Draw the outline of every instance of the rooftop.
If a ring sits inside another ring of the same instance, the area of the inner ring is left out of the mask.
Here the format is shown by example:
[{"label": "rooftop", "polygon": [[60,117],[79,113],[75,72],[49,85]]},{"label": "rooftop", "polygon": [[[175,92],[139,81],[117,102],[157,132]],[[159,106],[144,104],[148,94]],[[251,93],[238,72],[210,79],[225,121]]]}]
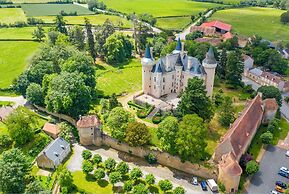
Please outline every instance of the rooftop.
[{"label": "rooftop", "polygon": [[220,21],[214,20],[216,21],[206,22],[201,25],[203,27],[213,27],[218,28],[225,31],[231,31],[231,25],[229,24],[224,23]]},{"label": "rooftop", "polygon": [[48,158],[53,161],[57,160],[59,158],[64,158],[59,156],[61,156],[66,152],[64,151],[70,147],[70,144],[62,138],[60,137],[58,137],[58,138],[52,141],[40,154],[42,153],[48,157],[46,158]]},{"label": "rooftop", "polygon": [[60,132],[60,131],[59,127],[55,124],[54,124],[47,122],[46,122],[43,128],[43,132],[44,131],[57,136]]},{"label": "rooftop", "polygon": [[77,122],[77,127],[80,128],[87,128],[97,126],[101,125],[100,124],[100,122],[98,118],[94,115],[89,115],[87,116],[80,116],[80,118]]}]

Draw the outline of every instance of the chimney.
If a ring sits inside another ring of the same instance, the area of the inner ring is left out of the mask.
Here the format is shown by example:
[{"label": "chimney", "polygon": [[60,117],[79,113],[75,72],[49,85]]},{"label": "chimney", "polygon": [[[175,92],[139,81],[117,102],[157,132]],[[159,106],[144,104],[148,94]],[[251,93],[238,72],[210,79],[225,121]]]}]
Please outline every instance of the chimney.
[{"label": "chimney", "polygon": [[153,47],[150,47],[151,58],[153,59],[154,58],[153,55]]},{"label": "chimney", "polygon": [[194,57],[188,56],[187,68],[187,72],[188,71],[192,68],[193,58]]}]

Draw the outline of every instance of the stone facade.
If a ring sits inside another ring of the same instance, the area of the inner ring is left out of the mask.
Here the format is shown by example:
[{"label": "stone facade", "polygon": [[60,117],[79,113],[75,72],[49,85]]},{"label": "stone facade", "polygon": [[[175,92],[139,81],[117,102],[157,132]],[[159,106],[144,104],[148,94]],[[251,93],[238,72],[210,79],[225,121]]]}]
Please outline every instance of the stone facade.
[{"label": "stone facade", "polygon": [[177,43],[177,47],[172,53],[160,58],[158,61],[154,61],[151,51],[148,47],[144,57],[141,61],[142,65],[142,88],[144,93],[152,96],[156,98],[159,98],[165,95],[173,93],[177,93],[178,94],[184,90],[190,78],[197,77],[204,80],[206,87],[208,96],[212,96],[214,81],[215,71],[217,63],[214,57],[213,49],[210,48],[205,58],[201,64],[197,58],[188,55],[183,51],[182,46],[180,38]]},{"label": "stone facade", "polygon": [[80,143],[83,145],[90,145],[95,144],[95,138],[100,132],[100,122],[98,118],[94,115],[91,115],[87,116],[80,116],[80,118],[77,122],[77,127],[79,134],[80,139]]}]

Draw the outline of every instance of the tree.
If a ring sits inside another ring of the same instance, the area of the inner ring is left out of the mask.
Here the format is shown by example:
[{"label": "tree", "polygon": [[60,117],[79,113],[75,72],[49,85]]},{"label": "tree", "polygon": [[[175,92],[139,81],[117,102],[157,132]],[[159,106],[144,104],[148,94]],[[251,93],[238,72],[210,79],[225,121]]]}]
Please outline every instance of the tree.
[{"label": "tree", "polygon": [[260,140],[261,139],[263,144],[270,144],[271,143],[273,138],[273,134],[269,131],[268,131],[264,133],[260,136]]},{"label": "tree", "polygon": [[89,161],[88,160],[84,160],[82,163],[82,171],[86,174],[88,174],[93,171],[94,167],[93,169],[93,164]]},{"label": "tree", "polygon": [[145,14],[140,14],[138,15],[139,19],[140,20],[150,24],[152,26],[154,26],[155,25],[157,21],[156,18],[154,18],[151,14],[143,13]]},{"label": "tree", "polygon": [[34,131],[33,126],[37,121],[35,116],[26,109],[23,107],[19,107],[14,111],[7,117],[5,122],[7,126],[10,137],[19,145],[22,145],[32,140],[34,136]]},{"label": "tree", "polygon": [[172,189],[173,187],[172,183],[168,180],[166,179],[164,180],[160,180],[158,183],[159,186],[161,190],[165,192]]},{"label": "tree", "polygon": [[123,190],[126,192],[130,192],[133,188],[133,182],[130,180],[124,182]]},{"label": "tree", "polygon": [[273,86],[262,86],[258,88],[257,92],[261,92],[262,94],[262,99],[273,98],[275,98],[277,103],[280,107],[282,103],[282,98],[281,93],[278,88],[277,88]]},{"label": "tree", "polygon": [[177,108],[177,113],[179,116],[183,116],[187,114],[193,114],[195,113],[205,120],[209,121],[212,118],[213,114],[213,108],[212,103],[207,94],[205,87],[204,81],[198,78],[194,77],[194,78],[188,80],[188,84],[181,96],[181,100]]},{"label": "tree", "polygon": [[112,172],[115,168],[116,164],[116,161],[112,158],[107,158],[109,159],[105,160],[104,164],[106,170],[107,169],[108,172]]},{"label": "tree", "polygon": [[117,107],[113,109],[112,109],[107,119],[107,124],[111,131],[111,135],[115,138],[122,141],[125,139],[125,133],[128,123],[134,120],[130,113],[125,110],[121,107]]},{"label": "tree", "polygon": [[1,135],[0,136],[0,147],[5,148],[9,148],[12,144],[13,142],[9,135],[3,134]]},{"label": "tree", "polygon": [[289,11],[285,11],[287,12],[282,13],[280,17],[280,21],[284,24],[288,23],[289,21]]},{"label": "tree", "polygon": [[285,194],[289,194],[289,188],[287,188],[284,193]]},{"label": "tree", "polygon": [[148,194],[149,192],[145,185],[141,183],[137,184],[137,185],[133,187],[132,193],[135,194]]},{"label": "tree", "polygon": [[105,177],[105,173],[104,169],[100,168],[97,168],[94,172],[94,176],[97,181],[99,181]]},{"label": "tree", "polygon": [[51,74],[56,72],[55,70],[56,68],[53,63],[52,61],[38,60],[34,61],[33,62],[27,71],[27,75],[30,82],[34,82],[38,84],[41,84],[43,80],[43,77],[47,74]]},{"label": "tree", "polygon": [[168,116],[160,123],[157,129],[157,135],[160,141],[160,145],[162,149],[172,154],[174,154],[177,152],[176,147],[176,142],[178,130],[178,119],[172,116]]},{"label": "tree", "polygon": [[142,177],[143,175],[142,171],[138,168],[136,167],[131,170],[129,175],[131,180],[135,181]]},{"label": "tree", "polygon": [[152,185],[155,184],[155,178],[153,174],[147,174],[145,178],[145,180],[148,185]]},{"label": "tree", "polygon": [[67,168],[62,165],[58,166],[58,167],[56,171],[56,180],[60,187],[63,188],[67,188],[68,192],[69,190],[70,192],[73,187],[73,177],[70,171],[66,169]]},{"label": "tree", "polygon": [[185,194],[185,189],[182,187],[179,186],[177,187],[173,190],[173,194]]},{"label": "tree", "polygon": [[105,50],[104,45],[106,44],[108,37],[115,33],[115,28],[112,22],[108,19],[102,24],[104,25],[99,26],[96,30],[95,35],[96,45],[95,43],[96,50],[99,56],[103,57],[104,55],[105,57]]},{"label": "tree", "polygon": [[92,155],[91,151],[87,150],[83,150],[82,152],[82,156],[84,160],[89,160],[92,156]]},{"label": "tree", "polygon": [[26,90],[30,83],[28,79],[27,73],[26,71],[22,73],[21,73],[18,78],[13,81],[13,87],[15,90],[17,92],[24,96],[26,96]]},{"label": "tree", "polygon": [[121,161],[116,167],[116,171],[118,171],[122,176],[122,177],[128,173],[129,171],[129,167],[127,163],[123,161]]},{"label": "tree", "polygon": [[114,33],[106,39],[106,41],[102,48],[103,49],[104,57],[107,63],[112,64],[116,64],[125,62],[131,57],[133,46],[129,38],[122,33]]},{"label": "tree", "polygon": [[0,190],[4,193],[23,193],[23,192],[25,188],[25,177],[29,174],[31,170],[31,166],[30,163],[26,157],[21,151],[20,149],[14,148],[7,151],[3,152],[1,157],[0,160]]},{"label": "tree", "polygon": [[33,39],[37,40],[38,41],[42,41],[43,39],[44,37],[45,39],[45,32],[42,26],[43,25],[39,25],[35,26],[38,27],[33,31],[32,35]]},{"label": "tree", "polygon": [[34,104],[42,106],[44,105],[44,98],[41,86],[40,85],[35,83],[31,83],[28,87],[26,91],[26,95],[28,102],[31,102],[29,103]]},{"label": "tree", "polygon": [[97,0],[90,0],[86,3],[88,4],[88,9],[92,11],[95,11],[96,8],[104,10],[106,9],[106,5],[102,2],[100,2]]},{"label": "tree", "polygon": [[173,49],[174,51],[176,47],[176,42],[175,41],[170,43],[169,43],[165,45],[161,51],[160,56],[166,56],[164,55],[168,54],[172,53]]},{"label": "tree", "polygon": [[97,164],[98,165],[102,162],[102,158],[99,154],[95,154],[92,159],[93,163],[93,164]]},{"label": "tree", "polygon": [[177,142],[177,149],[180,156],[182,160],[188,160],[194,162],[204,159],[205,155],[205,149],[207,145],[204,137],[206,137],[208,129],[207,128],[203,123],[203,119],[199,117],[195,114],[194,114],[185,115],[182,120],[179,124],[179,128]]},{"label": "tree", "polygon": [[280,125],[280,120],[276,118],[274,118],[269,124],[267,129],[272,133],[274,133],[274,131],[278,130]]},{"label": "tree", "polygon": [[188,40],[194,40],[198,38],[201,38],[203,35],[203,33],[199,31],[195,31],[195,32],[190,33],[186,35],[185,39]]},{"label": "tree", "polygon": [[83,115],[87,113],[90,107],[91,97],[90,92],[91,94],[91,89],[86,85],[84,80],[83,75],[75,72],[73,73],[63,72],[56,76],[51,80],[47,94],[45,99],[45,103],[49,111],[67,114],[75,118],[79,118],[79,115]]},{"label": "tree", "polygon": [[38,181],[36,180],[32,182],[27,185],[25,190],[24,194],[34,194],[38,193],[45,194],[45,193],[49,194],[51,192],[47,190],[41,185],[42,184]]},{"label": "tree", "polygon": [[57,15],[54,21],[56,26],[55,25],[55,30],[66,35],[67,35],[66,22],[63,17],[62,15]]},{"label": "tree", "polygon": [[219,118],[219,122],[220,122],[222,126],[227,127],[234,121],[234,109],[232,104],[233,104],[232,100],[229,96],[225,96],[222,104],[220,109]]},{"label": "tree", "polygon": [[164,48],[167,42],[167,36],[165,33],[164,35],[160,34],[158,35],[147,39],[148,45],[151,47],[153,47],[153,54],[154,56],[152,57],[160,57],[160,55]]},{"label": "tree", "polygon": [[120,106],[120,103],[118,101],[115,93],[113,93],[109,99],[108,102],[108,106],[109,110],[111,110],[116,107]]},{"label": "tree", "polygon": [[224,79],[226,77],[226,73],[227,57],[227,50],[224,48],[223,47],[221,54],[219,62],[217,66],[217,72],[222,79]]},{"label": "tree", "polygon": [[48,42],[53,45],[57,44],[56,43],[56,41],[58,37],[60,34],[58,31],[49,31],[48,34]]},{"label": "tree", "polygon": [[244,67],[244,65],[241,61],[241,56],[240,52],[236,51],[233,51],[229,53],[227,57],[226,70],[226,79],[227,83],[235,87],[243,85],[242,84],[242,75]]},{"label": "tree", "polygon": [[132,122],[130,123],[129,123],[126,130],[126,134],[125,141],[131,146],[141,146],[147,144],[150,140],[150,136],[151,138],[150,132],[146,125],[142,123],[136,122]]},{"label": "tree", "polygon": [[120,173],[118,172],[111,172],[109,175],[109,179],[110,183],[114,186],[116,183],[121,181],[121,177],[122,178]]},{"label": "tree", "polygon": [[70,42],[80,50],[83,50],[85,47],[85,38],[83,30],[83,28],[77,25],[75,26],[73,26],[69,32],[69,34],[68,32]]},{"label": "tree", "polygon": [[257,173],[259,170],[259,166],[257,162],[253,160],[252,160],[248,162],[246,166],[245,172],[249,175],[251,175]]},{"label": "tree", "polygon": [[94,36],[92,32],[92,26],[88,18],[84,18],[85,24],[86,34],[87,38],[87,42],[90,54],[94,61],[95,61],[96,55],[95,47]]}]

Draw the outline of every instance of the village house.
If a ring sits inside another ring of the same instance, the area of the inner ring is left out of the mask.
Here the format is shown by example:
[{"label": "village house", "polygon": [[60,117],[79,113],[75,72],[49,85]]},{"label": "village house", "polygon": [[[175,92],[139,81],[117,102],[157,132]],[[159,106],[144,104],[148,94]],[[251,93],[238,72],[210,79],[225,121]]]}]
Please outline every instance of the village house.
[{"label": "village house", "polygon": [[46,121],[45,125],[44,125],[42,130],[47,134],[54,139],[56,139],[58,136],[60,132],[59,126],[58,125],[47,122]]},{"label": "village house", "polygon": [[246,107],[238,118],[234,122],[230,127],[226,134],[221,138],[213,156],[213,160],[218,163],[219,173],[218,179],[225,185],[227,192],[231,193],[235,193],[237,192],[240,179],[242,173],[242,169],[239,164],[240,159],[242,155],[246,153],[249,146],[250,146],[251,142],[255,135],[257,130],[262,123],[271,121],[275,116],[278,109],[277,103],[275,99],[267,99],[263,101],[259,93],[253,100],[246,105]]},{"label": "village house", "polygon": [[77,128],[79,133],[80,139],[80,143],[83,145],[91,145],[95,143],[94,140],[97,135],[98,135],[97,133],[101,131],[100,128],[101,127],[100,120],[94,115],[90,115],[86,116],[80,116],[79,120],[77,122]]},{"label": "village house", "polygon": [[70,145],[67,141],[60,137],[58,137],[58,138],[54,140],[41,152],[39,154],[36,159],[36,160],[38,167],[48,169],[56,169],[56,167],[62,163],[71,151]]},{"label": "village house", "polygon": [[268,72],[264,71],[259,68],[252,68],[254,69],[247,70],[246,69],[244,74],[247,78],[251,79],[256,82],[263,86],[273,86],[277,88],[282,92],[286,92],[289,91],[289,82],[285,80],[280,76],[275,73]]},{"label": "village house", "polygon": [[244,65],[244,74],[249,70],[253,68],[254,63],[254,59],[251,57],[247,55],[243,54],[242,56],[242,60]]}]

